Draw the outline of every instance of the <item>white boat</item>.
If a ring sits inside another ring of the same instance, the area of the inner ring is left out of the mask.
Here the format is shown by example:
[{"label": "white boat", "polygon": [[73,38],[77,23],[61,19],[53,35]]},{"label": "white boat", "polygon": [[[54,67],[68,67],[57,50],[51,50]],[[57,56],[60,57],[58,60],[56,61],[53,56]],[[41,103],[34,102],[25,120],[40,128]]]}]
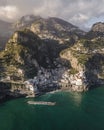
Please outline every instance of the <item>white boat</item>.
[{"label": "white boat", "polygon": [[57,103],[55,102],[50,102],[38,101],[29,101],[26,103],[36,105],[46,105],[53,106]]}]

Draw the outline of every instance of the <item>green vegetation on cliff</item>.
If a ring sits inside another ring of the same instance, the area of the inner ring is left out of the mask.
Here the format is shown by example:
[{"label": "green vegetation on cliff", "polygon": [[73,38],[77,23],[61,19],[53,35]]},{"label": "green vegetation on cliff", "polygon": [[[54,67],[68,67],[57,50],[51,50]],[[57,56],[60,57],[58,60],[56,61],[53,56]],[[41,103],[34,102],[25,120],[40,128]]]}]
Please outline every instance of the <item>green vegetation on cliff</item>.
[{"label": "green vegetation on cliff", "polygon": [[81,68],[86,72],[86,76],[89,82],[93,84],[94,83],[99,83],[99,84],[103,82],[104,80],[104,38],[98,37],[100,38],[96,38],[95,36],[95,38],[90,40],[86,39],[84,39],[84,38],[80,40],[70,48],[66,49],[61,52],[61,56],[66,59],[70,61],[72,67],[71,72],[72,74],[77,72],[76,71],[76,70],[78,71],[82,70],[79,68]]},{"label": "green vegetation on cliff", "polygon": [[43,46],[42,45],[42,43],[40,39],[35,34],[30,31],[26,29],[22,31],[19,31],[15,32],[11,38],[6,45],[6,46],[5,50],[1,53],[2,65],[5,69],[4,73],[5,73],[6,76],[15,77],[17,77],[17,79],[32,78],[33,78],[35,74],[36,76],[38,64],[36,60],[38,57],[39,47]]}]

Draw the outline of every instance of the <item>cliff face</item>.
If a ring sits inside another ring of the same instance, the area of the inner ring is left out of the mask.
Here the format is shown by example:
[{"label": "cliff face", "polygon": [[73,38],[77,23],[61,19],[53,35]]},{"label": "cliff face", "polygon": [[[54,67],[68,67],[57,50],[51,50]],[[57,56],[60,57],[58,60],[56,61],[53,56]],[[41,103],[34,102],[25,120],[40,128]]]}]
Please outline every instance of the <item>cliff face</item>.
[{"label": "cliff face", "polygon": [[104,32],[104,23],[100,22],[96,23],[93,25],[91,30],[94,32]]},{"label": "cliff face", "polygon": [[61,43],[64,43],[70,41],[70,38],[74,38],[72,39],[77,40],[79,36],[84,34],[84,32],[79,29],[77,29],[79,28],[61,19],[55,18],[54,18],[42,19],[42,18],[36,21],[31,25],[31,29],[34,33],[38,34],[41,38],[46,39],[52,39],[57,40]]},{"label": "cliff face", "polygon": [[[49,40],[51,41],[46,41],[42,40],[35,34],[29,30],[27,29],[23,29],[25,30],[17,31],[15,32],[9,40],[6,45],[5,50],[0,53],[0,84],[8,86],[9,83],[9,88],[5,89],[3,89],[3,93],[4,91],[8,91],[9,95],[15,96],[21,95],[22,92],[27,95],[32,93],[34,95],[36,89],[34,85],[34,84],[38,86],[39,91],[45,92],[54,90],[59,88],[59,84],[58,81],[65,69],[64,67],[68,67],[70,66],[68,62],[65,60],[60,58],[59,56],[59,52],[62,50],[63,46],[60,46],[59,43]],[[24,89],[18,87],[22,85],[23,84]],[[28,84],[25,85],[25,81],[27,80]],[[11,89],[12,84],[16,85]],[[31,82],[30,79],[33,79]],[[61,73],[61,69],[63,69],[62,71]],[[22,83],[20,84],[17,83]],[[41,70],[41,74],[40,72]]]},{"label": "cliff face", "polygon": [[[88,88],[92,86],[93,85],[102,84],[104,83],[104,79],[103,75],[104,71],[104,40],[100,38],[101,39],[96,39],[90,40],[84,39],[80,40],[72,47],[61,52],[61,57],[66,59],[70,61],[72,68],[74,73],[73,73],[69,76],[74,75],[72,76],[76,77],[76,81],[83,78],[84,76],[84,80],[82,80],[82,89],[84,89],[84,86]],[[78,77],[78,73],[83,73],[82,76],[83,77]]]},{"label": "cliff face", "polygon": [[29,15],[25,15],[27,16],[24,16],[15,23],[13,24],[13,28],[17,30],[24,29],[22,28],[27,28],[34,32],[36,34],[42,39],[49,40],[51,39],[52,40],[58,41],[60,43],[69,43],[69,42],[73,43],[77,40],[78,40],[79,37],[84,35],[85,33],[85,32],[81,30],[77,27],[61,19],[53,17],[50,17],[46,19],[38,16]]},{"label": "cliff face", "polygon": [[4,71],[5,70],[3,75],[7,77],[8,75],[10,78],[17,79],[24,80],[24,78],[29,78],[33,77],[37,72],[38,67],[39,69],[39,63],[40,65],[43,61],[44,58],[44,66],[46,63],[46,59],[45,61],[46,55],[46,48],[44,43],[43,45],[43,43],[38,36],[37,36],[30,31],[28,30],[22,30],[24,31],[19,31],[15,32],[6,45],[6,46],[5,50],[1,53],[1,58],[2,66],[4,67]]},{"label": "cliff face", "polygon": [[[49,41],[49,42],[42,40],[35,34],[29,30],[27,29],[25,29],[21,31],[16,31],[7,43],[4,51],[1,52],[0,60],[1,62],[1,69],[0,67],[1,72],[2,72],[1,77],[3,77],[2,76],[7,78],[8,77],[13,80],[25,80],[31,78],[33,78],[37,73],[40,67],[43,67],[47,69],[50,68],[57,68],[59,64],[61,67],[61,64],[68,66],[68,63],[65,61],[60,59],[59,57],[59,53],[62,49],[63,47],[60,46],[57,42],[53,41]],[[2,70],[3,70],[4,70],[3,73]]]},{"label": "cliff face", "polygon": [[[10,81],[10,80],[15,81],[23,81],[28,80],[31,86],[31,82],[37,86],[40,91],[44,91],[53,90],[55,85],[56,88],[65,88],[69,89],[73,91],[85,91],[89,89],[93,85],[99,84],[103,84],[104,82],[104,39],[101,34],[97,35],[96,30],[97,27],[93,27],[93,31],[90,31],[86,36],[82,38],[83,32],[76,27],[70,24],[65,21],[55,18],[44,19],[40,17],[27,16],[22,18],[15,26],[20,30],[15,32],[7,43],[4,51],[0,52],[0,77]],[[91,32],[92,35],[93,33],[93,37],[87,38]],[[103,34],[103,30],[99,31]],[[19,29],[22,28],[27,28],[25,29]],[[32,78],[31,81],[28,79]]]},{"label": "cliff face", "polygon": [[103,38],[104,36],[104,23],[100,22],[96,23],[92,26],[92,27],[90,31],[86,34],[87,39],[99,38]]},{"label": "cliff face", "polygon": [[1,27],[0,36],[0,46],[1,46],[0,50],[2,50],[4,49],[7,42],[10,37],[14,32],[18,30],[22,30],[26,28],[30,30],[40,37],[40,38],[45,40],[48,41],[54,40],[55,43],[57,41],[58,43],[70,45],[74,44],[78,39],[84,35],[85,35],[85,32],[81,30],[76,26],[61,19],[53,17],[50,17],[46,19],[39,16],[29,15],[27,15],[22,17],[14,23],[10,23],[3,21],[0,20],[0,29]]}]

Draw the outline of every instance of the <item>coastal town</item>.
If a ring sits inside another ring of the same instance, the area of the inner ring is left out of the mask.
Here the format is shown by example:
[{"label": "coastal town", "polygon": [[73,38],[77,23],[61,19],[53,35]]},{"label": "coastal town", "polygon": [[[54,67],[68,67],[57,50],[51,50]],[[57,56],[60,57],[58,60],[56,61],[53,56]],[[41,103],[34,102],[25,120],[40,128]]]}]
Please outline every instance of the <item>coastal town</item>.
[{"label": "coastal town", "polygon": [[88,90],[88,85],[89,85],[87,80],[86,79],[85,71],[81,70],[79,72],[72,74],[71,73],[71,69],[70,69],[66,67],[61,67],[63,66],[55,68],[48,69],[41,67],[40,68],[37,74],[33,79],[29,79],[24,81],[12,81],[9,76],[7,78],[3,79],[1,79],[0,83],[1,83],[3,87],[3,91],[12,96],[16,96],[17,97],[21,95],[26,95],[26,97],[35,97],[48,92],[59,90],[64,90],[75,91],[80,92]]},{"label": "coastal town", "polygon": [[63,89],[67,90],[66,89],[74,91],[83,91],[87,89],[88,84],[86,78],[86,77],[83,71],[80,71],[80,72],[73,75],[74,74],[70,74],[70,69],[64,68],[66,67],[61,68],[51,69],[45,69],[41,67],[41,68],[38,72],[37,76],[34,77],[34,79],[30,79],[24,82],[26,86],[26,88],[30,90],[31,92],[36,94],[40,92],[44,92],[51,91],[59,89]]}]

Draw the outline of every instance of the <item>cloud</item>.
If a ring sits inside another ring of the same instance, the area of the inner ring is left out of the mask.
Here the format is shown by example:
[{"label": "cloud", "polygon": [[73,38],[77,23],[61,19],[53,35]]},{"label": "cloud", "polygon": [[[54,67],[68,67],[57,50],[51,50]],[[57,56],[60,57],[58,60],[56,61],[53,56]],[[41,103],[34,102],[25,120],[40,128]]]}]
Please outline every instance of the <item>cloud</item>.
[{"label": "cloud", "polygon": [[51,16],[59,17],[64,19],[80,27],[81,28],[85,28],[85,27],[87,24],[92,18],[104,16],[104,9],[103,4],[104,6],[104,0],[100,0],[100,3],[99,0],[44,0],[44,2],[41,2],[41,5],[34,7],[34,14],[44,16],[46,17]]},{"label": "cloud", "polygon": [[18,14],[19,16],[18,8],[14,6],[10,6],[8,5],[6,6],[1,6],[0,9],[0,18],[5,19],[13,20],[13,19],[17,18]]},{"label": "cloud", "polygon": [[53,16],[55,17],[59,17],[64,19],[76,25],[82,27],[80,28],[84,28],[86,24],[90,22],[89,21],[96,17],[97,18],[104,17],[104,0],[0,0],[0,18],[10,19],[14,19],[18,17],[18,16],[22,16],[26,14],[32,14],[39,15],[45,17]]},{"label": "cloud", "polygon": [[77,24],[80,24],[84,22],[90,18],[84,14],[80,13],[79,13],[75,15],[69,20]]},{"label": "cloud", "polygon": [[56,1],[52,0],[54,1],[50,0],[46,0],[48,1],[45,0],[44,2],[40,3],[42,4],[35,7],[34,8],[34,14],[36,15],[40,15],[44,17],[47,17],[52,16],[50,17],[55,16],[57,17],[58,15],[59,17],[61,12],[60,9],[63,8],[62,2],[59,1],[61,0],[54,0]]}]

